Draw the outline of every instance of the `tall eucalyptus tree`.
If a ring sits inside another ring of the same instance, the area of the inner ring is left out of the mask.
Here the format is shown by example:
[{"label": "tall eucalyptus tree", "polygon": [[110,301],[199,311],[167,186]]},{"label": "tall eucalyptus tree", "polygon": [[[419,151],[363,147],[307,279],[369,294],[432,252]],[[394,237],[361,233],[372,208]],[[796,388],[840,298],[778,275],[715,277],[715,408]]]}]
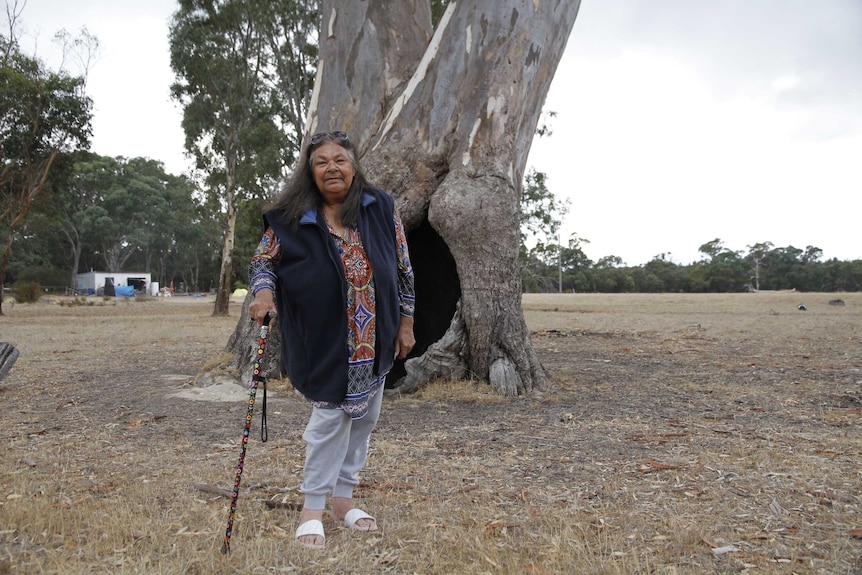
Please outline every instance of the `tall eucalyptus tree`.
[{"label": "tall eucalyptus tree", "polygon": [[302,66],[288,67],[295,41],[300,48],[296,51],[305,58],[315,55],[304,48],[316,26],[316,17],[307,24],[297,24],[288,16],[309,18],[305,3],[288,0],[181,0],[170,27],[171,65],[177,78],[171,93],[184,107],[183,127],[186,135],[185,147],[196,160],[196,166],[204,175],[208,190],[220,206],[223,228],[220,275],[213,315],[228,315],[238,201],[271,191],[292,161],[297,145],[295,115],[304,115],[302,100],[290,100],[285,93],[285,83],[278,80],[282,68],[297,74],[298,94],[306,93],[301,78]]}]

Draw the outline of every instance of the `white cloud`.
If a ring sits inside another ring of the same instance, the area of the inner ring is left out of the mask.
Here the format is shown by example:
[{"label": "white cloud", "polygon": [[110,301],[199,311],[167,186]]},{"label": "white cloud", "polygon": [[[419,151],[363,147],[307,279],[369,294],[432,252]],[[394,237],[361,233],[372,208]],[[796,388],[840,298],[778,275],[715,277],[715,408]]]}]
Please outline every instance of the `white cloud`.
[{"label": "white cloud", "polygon": [[776,78],[771,82],[771,86],[774,92],[777,94],[794,89],[801,83],[801,79],[794,74],[786,74]]}]

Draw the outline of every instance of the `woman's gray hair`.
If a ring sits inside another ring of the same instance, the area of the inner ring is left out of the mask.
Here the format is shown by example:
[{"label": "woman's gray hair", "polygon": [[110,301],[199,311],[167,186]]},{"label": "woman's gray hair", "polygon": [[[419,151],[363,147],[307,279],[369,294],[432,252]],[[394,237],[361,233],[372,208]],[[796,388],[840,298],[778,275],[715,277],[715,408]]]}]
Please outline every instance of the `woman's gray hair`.
[{"label": "woman's gray hair", "polygon": [[311,157],[314,151],[325,143],[334,143],[345,150],[353,166],[355,175],[344,202],[341,207],[341,219],[344,226],[352,227],[357,224],[363,191],[371,187],[361,169],[353,146],[345,132],[336,131],[315,134],[309,138],[295,170],[272,205],[270,209],[281,211],[284,215],[286,222],[296,229],[303,214],[310,209],[321,210],[323,205],[322,197],[314,179],[311,163]]}]

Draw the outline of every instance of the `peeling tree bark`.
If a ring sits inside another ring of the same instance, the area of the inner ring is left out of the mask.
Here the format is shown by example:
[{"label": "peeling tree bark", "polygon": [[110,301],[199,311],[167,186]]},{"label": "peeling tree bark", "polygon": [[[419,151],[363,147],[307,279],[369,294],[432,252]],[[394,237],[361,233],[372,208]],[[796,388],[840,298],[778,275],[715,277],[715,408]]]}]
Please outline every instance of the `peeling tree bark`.
[{"label": "peeling tree bark", "polygon": [[399,384],[413,390],[440,374],[474,377],[489,381],[495,390],[506,395],[526,394],[545,385],[547,377],[532,345],[521,307],[521,287],[518,258],[520,193],[526,161],[545,98],[576,17],[580,1],[468,0],[451,2],[432,36],[429,2],[419,0],[385,3],[356,0],[323,0],[320,60],[306,133],[344,129],[356,142],[368,179],[394,195],[406,227],[417,281],[416,358],[407,361]]}]

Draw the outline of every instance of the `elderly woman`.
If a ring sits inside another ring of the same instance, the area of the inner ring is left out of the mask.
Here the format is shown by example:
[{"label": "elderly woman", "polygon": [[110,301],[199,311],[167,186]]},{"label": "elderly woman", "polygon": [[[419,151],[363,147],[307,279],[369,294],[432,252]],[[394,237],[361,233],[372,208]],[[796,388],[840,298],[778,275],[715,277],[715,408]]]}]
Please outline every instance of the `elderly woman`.
[{"label": "elderly woman", "polygon": [[370,185],[360,170],[352,143],[343,131],[312,135],[302,154],[296,171],[264,218],[265,233],[250,264],[250,289],[254,296],[249,308],[250,317],[260,323],[268,313],[277,315],[281,334],[281,361],[292,385],[312,403],[311,415],[302,437],[307,444],[302,491],[305,500],[295,538],[302,547],[322,549],[326,543],[322,521],[327,495],[331,495],[332,518],[348,527],[364,531],[376,531],[378,522],[371,515],[353,506],[352,494],[367,455],[369,439],[379,417],[385,377],[396,358],[404,358],[413,347],[414,280],[403,227],[390,195]]}]

